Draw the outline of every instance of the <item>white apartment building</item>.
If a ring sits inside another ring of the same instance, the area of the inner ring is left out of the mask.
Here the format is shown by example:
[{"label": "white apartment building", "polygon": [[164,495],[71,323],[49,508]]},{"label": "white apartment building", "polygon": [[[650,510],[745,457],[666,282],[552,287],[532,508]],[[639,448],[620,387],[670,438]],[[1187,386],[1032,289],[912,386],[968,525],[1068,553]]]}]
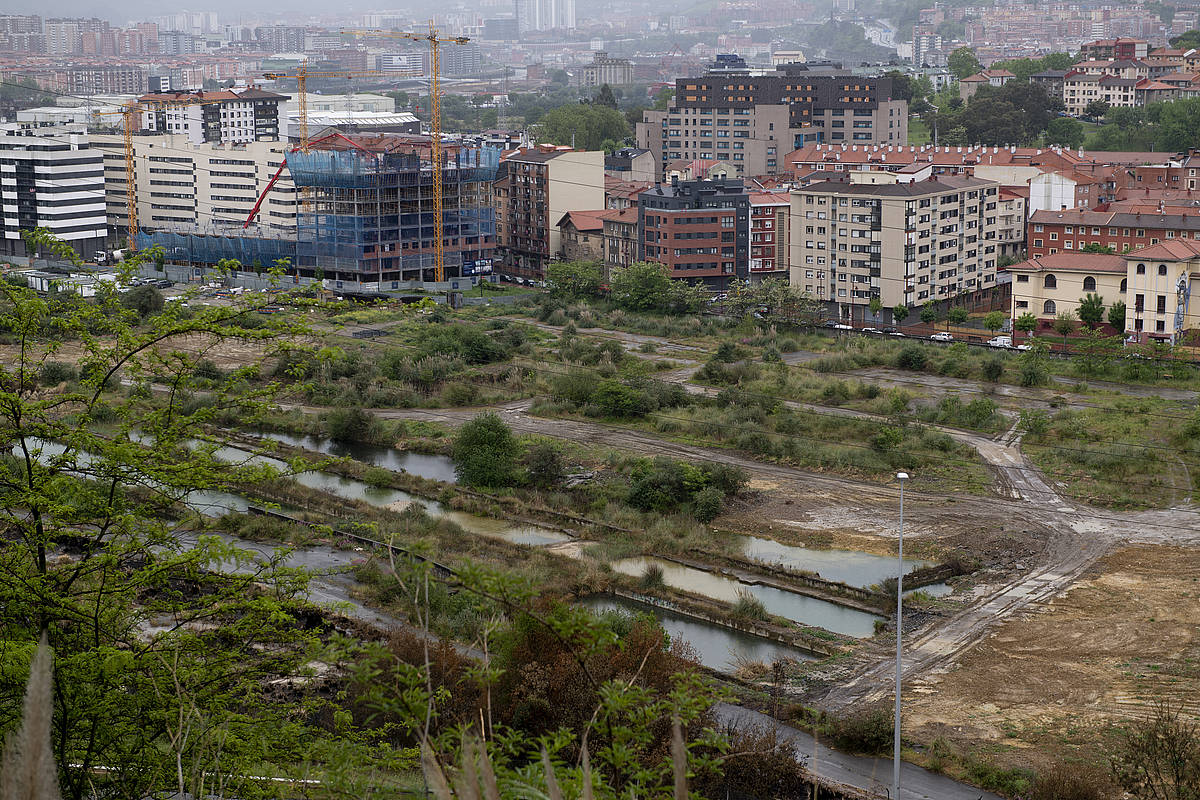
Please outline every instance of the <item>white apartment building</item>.
[{"label": "white apartment building", "polygon": [[936,301],[996,286],[999,183],[967,176],[932,176],[929,167],[909,174],[863,171],[851,172],[792,191],[790,227],[790,283],[831,305],[842,319],[868,320],[870,299],[878,297],[886,310],[901,304],[911,309],[931,300]]},{"label": "white apartment building", "polygon": [[46,228],[86,257],[103,246],[107,233],[105,210],[103,155],[90,140],[83,125],[17,123],[0,126],[0,254],[12,256],[26,254],[21,232],[39,227]]},{"label": "white apartment building", "polygon": [[[184,137],[193,144],[235,144],[259,141],[278,141],[286,129],[286,96],[251,87],[243,89],[193,92],[174,92],[145,95],[138,100],[162,105],[161,109],[140,112],[140,130]],[[172,100],[181,102],[176,106],[169,105]]]},{"label": "white apartment building", "polygon": [[[211,222],[240,223],[247,218],[259,196],[284,161],[288,146],[286,142],[252,142],[234,145],[194,144],[185,136],[160,135],[134,137],[134,167],[139,226],[144,229],[169,228],[176,225],[204,225]],[[128,227],[126,166],[122,137],[117,135],[94,136],[94,146],[103,152],[104,182],[109,224],[123,236]],[[286,167],[262,205],[254,225],[277,230],[294,230],[299,202],[297,193]]]}]

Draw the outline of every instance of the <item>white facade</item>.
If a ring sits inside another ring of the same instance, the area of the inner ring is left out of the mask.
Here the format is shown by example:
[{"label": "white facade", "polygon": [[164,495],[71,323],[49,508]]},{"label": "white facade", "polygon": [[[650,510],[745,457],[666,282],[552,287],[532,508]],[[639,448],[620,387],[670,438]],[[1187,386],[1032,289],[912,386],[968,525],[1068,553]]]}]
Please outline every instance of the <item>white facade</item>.
[{"label": "white facade", "polygon": [[[285,142],[253,142],[241,145],[192,144],[185,136],[159,136],[134,137],[134,167],[139,226],[146,230],[217,223],[242,223],[248,216],[259,196],[284,160],[289,145]],[[126,170],[122,136],[94,136],[94,146],[103,151],[108,220],[115,230],[128,228]],[[285,167],[280,178],[262,204],[256,223],[264,228],[294,230],[299,197]]]},{"label": "white facade", "polygon": [[0,126],[0,254],[25,255],[21,232],[38,227],[45,228],[87,256],[103,246],[108,231],[105,213],[103,155],[93,148],[84,126],[16,123]]},{"label": "white facade", "polygon": [[515,0],[515,10],[520,32],[551,30],[555,29],[572,30],[576,28],[576,0]]},{"label": "white facade", "polygon": [[1058,211],[1064,208],[1070,209],[1076,206],[1076,181],[1059,173],[1045,172],[1033,177],[1029,181],[1030,193],[1027,211],[1030,217],[1038,210]]}]

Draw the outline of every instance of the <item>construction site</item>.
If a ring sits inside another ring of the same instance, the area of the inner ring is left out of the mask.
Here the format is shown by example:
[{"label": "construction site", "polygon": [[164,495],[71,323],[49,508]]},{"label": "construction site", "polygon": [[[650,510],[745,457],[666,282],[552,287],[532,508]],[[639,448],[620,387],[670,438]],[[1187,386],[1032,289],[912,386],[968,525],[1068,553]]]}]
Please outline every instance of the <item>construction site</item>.
[{"label": "construction site", "polygon": [[[162,246],[168,263],[188,266],[214,265],[225,259],[235,259],[245,266],[268,267],[280,259],[288,259],[295,277],[330,281],[339,290],[365,293],[409,288],[466,288],[491,274],[496,228],[490,193],[501,155],[497,148],[452,145],[434,148],[428,136],[332,134],[313,140],[307,150],[287,153],[286,168],[301,198],[295,229],[250,230],[240,225],[211,223],[205,226],[170,226],[138,232],[137,247]],[[439,260],[437,228],[439,203],[441,207],[442,246]]]}]

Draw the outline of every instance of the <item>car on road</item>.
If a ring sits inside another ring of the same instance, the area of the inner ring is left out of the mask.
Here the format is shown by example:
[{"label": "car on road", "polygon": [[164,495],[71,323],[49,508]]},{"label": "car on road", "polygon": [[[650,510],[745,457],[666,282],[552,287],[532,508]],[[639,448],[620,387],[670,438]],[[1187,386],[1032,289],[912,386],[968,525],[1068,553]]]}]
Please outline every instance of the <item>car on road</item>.
[{"label": "car on road", "polygon": [[889,332],[888,331],[888,335],[896,337],[906,337],[907,335],[902,332],[898,330],[893,330]]},{"label": "car on road", "polygon": [[835,323],[831,326],[833,330],[846,331],[852,331],[854,330],[853,326],[840,323]]},{"label": "car on road", "polygon": [[1027,344],[1019,344],[1013,346],[1013,349],[1020,351],[1029,351],[1031,348],[1031,346]]},{"label": "car on road", "polygon": [[947,342],[954,342],[954,337],[951,333],[943,331],[944,332],[937,332],[930,336],[930,341]]},{"label": "car on road", "polygon": [[1011,336],[997,336],[987,341],[987,345],[991,347],[1004,348],[1011,348],[1013,344]]},{"label": "car on road", "polygon": [[865,327],[858,330],[860,333],[867,334],[877,335],[882,332],[876,328],[872,327]]}]

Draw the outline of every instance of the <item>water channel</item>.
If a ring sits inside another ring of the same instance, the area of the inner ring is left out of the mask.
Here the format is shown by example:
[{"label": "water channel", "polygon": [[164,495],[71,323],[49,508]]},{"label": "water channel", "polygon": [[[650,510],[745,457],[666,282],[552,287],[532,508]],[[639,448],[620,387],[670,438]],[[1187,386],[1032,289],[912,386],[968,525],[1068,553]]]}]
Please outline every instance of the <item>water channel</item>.
[{"label": "water channel", "polygon": [[447,456],[415,453],[384,446],[355,443],[344,443],[316,436],[273,432],[256,432],[255,436],[335,457],[344,457],[394,471],[402,471],[425,478],[456,484],[457,478],[452,460]]},{"label": "water channel", "polygon": [[620,560],[612,564],[613,571],[640,578],[652,564],[662,568],[665,583],[674,588],[694,593],[728,604],[736,602],[740,593],[744,592],[760,600],[769,613],[801,623],[857,638],[873,636],[875,620],[883,620],[882,616],[846,607],[827,601],[767,586],[744,584],[735,579],[653,557],[635,557]]},{"label": "water channel", "polygon": [[623,598],[608,596],[593,596],[582,599],[579,604],[597,613],[616,612],[624,615],[649,614],[655,617],[672,639],[686,641],[693,647],[701,664],[716,671],[728,671],[740,661],[758,662],[768,664],[783,658],[808,661],[816,658],[803,651],[753,635],[692,618],[669,610]]},{"label": "water channel", "polygon": [[[751,536],[745,536],[744,554],[749,558],[760,563],[801,571],[814,572],[825,580],[841,582],[851,586],[866,588],[896,576],[897,558],[850,550],[828,549],[818,549],[786,545],[770,539]],[[905,558],[905,574],[916,569],[933,565],[937,562]]]}]

